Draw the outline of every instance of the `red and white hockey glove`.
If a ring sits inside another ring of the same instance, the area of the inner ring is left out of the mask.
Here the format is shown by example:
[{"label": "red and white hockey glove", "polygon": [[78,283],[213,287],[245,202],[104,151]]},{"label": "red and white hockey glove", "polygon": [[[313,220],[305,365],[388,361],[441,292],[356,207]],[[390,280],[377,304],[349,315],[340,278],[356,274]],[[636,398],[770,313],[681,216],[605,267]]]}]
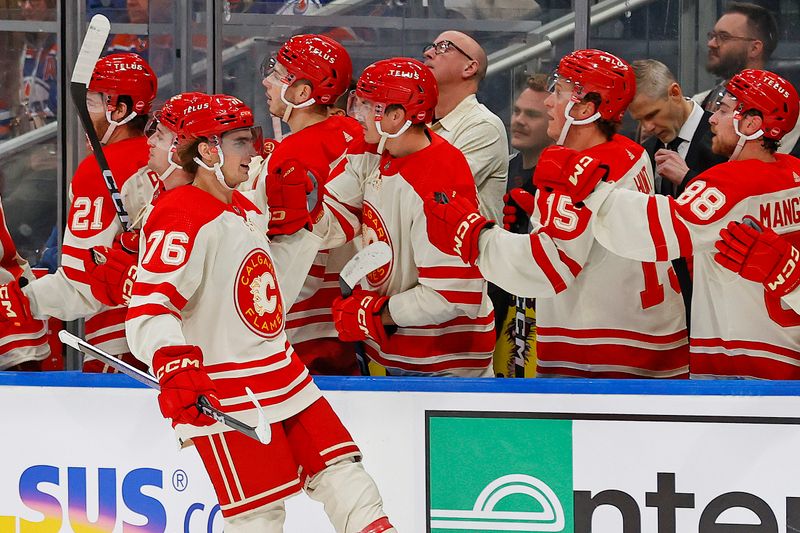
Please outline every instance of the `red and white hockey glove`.
[{"label": "red and white hockey glove", "polygon": [[792,292],[800,283],[800,251],[783,238],[770,229],[762,229],[760,225],[749,217],[745,222],[740,223],[732,221],[720,233],[721,240],[714,245],[719,252],[713,257],[719,264],[739,274],[746,279],[763,284],[766,291],[780,297]]},{"label": "red and white hockey glove", "polygon": [[380,345],[384,345],[388,339],[386,329],[381,320],[381,314],[384,307],[388,302],[389,297],[381,296],[376,292],[355,288],[351,296],[345,298],[339,297],[333,301],[332,310],[334,324],[341,340],[347,342],[362,341],[369,338],[375,341]]},{"label": "red and white hockey glove", "polygon": [[204,395],[215,408],[221,408],[217,395],[216,388],[203,367],[201,349],[196,346],[179,345],[160,348],[154,355],[152,368],[160,384],[161,390],[158,397],[159,406],[163,416],[172,420],[173,427],[179,424],[189,424],[197,426],[208,426],[214,423],[213,419],[200,413],[196,406],[199,396]]},{"label": "red and white hockey glove", "polygon": [[33,320],[29,300],[26,295],[22,292],[21,288],[27,284],[27,279],[20,277],[20,282],[16,281],[0,285],[0,322],[8,322],[12,323],[16,326],[20,326],[24,323]]},{"label": "red and white hockey glove", "polygon": [[95,247],[90,249],[90,258],[84,261],[85,270],[88,275],[90,288],[94,297],[103,304],[113,307],[123,305],[128,305],[131,296],[133,284],[136,278],[137,270],[138,255],[130,253],[116,246],[111,248],[107,247]]},{"label": "red and white hockey glove", "polygon": [[270,217],[268,231],[268,236],[272,236],[293,234],[303,228],[310,228],[312,223],[307,205],[307,196],[315,188],[306,168],[296,160],[292,160],[285,163],[274,173],[266,175],[266,193]]},{"label": "red and white hockey glove", "polygon": [[444,253],[459,257],[466,263],[474,265],[479,253],[478,242],[481,230],[493,226],[495,222],[487,219],[480,214],[472,203],[460,196],[449,197],[444,193],[439,192],[426,199],[424,206],[427,223],[428,237],[431,243]]},{"label": "red and white hockey glove", "polygon": [[608,177],[609,167],[598,160],[580,152],[562,146],[554,145],[543,150],[537,163],[534,173],[533,180],[536,187],[549,192],[555,192],[569,196],[575,204],[583,201],[595,188],[599,182],[604,180]]},{"label": "red and white hockey glove", "polygon": [[520,210],[530,219],[534,211],[535,203],[535,196],[521,188],[514,188],[503,196],[504,205],[503,212],[503,228],[510,231],[513,226],[522,221],[519,220]]}]

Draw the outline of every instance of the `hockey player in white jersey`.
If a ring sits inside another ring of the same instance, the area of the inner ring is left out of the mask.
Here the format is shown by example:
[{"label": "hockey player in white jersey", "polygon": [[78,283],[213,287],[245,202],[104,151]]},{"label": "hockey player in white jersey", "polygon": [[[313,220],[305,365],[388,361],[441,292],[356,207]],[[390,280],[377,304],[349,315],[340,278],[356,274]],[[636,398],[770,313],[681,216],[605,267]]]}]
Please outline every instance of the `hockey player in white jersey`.
[{"label": "hockey player in white jersey", "polygon": [[[289,345],[284,331],[286,306],[294,300],[321,241],[303,229],[310,239],[298,241],[290,256],[279,258],[267,237],[267,218],[234,187],[248,178],[248,164],[255,154],[252,111],[238,99],[225,95],[214,95],[208,104],[188,109],[182,128],[185,139],[178,149],[179,164],[195,177],[193,184],[161,193],[142,230],[143,247],[125,327],[133,352],[149,365],[162,386],[158,399],[163,416],[171,419],[179,435],[193,441],[211,479],[225,519],[225,530],[232,533],[275,533],[283,531],[284,500],[302,490],[321,503],[338,533],[377,533],[394,530],[385,515],[377,488],[359,461],[361,453]],[[216,406],[246,422],[254,422],[254,410],[244,390],[249,386],[271,423],[272,439],[268,446],[227,428],[200,414],[194,405],[202,393]]]},{"label": "hockey player in white jersey", "polygon": [[[430,197],[426,200],[430,240],[443,251],[459,255],[465,262],[476,265],[485,278],[513,294],[537,298],[537,376],[562,376],[627,378],[685,378],[689,374],[685,313],[676,278],[668,263],[644,263],[612,255],[596,242],[591,230],[595,213],[562,195],[538,188],[532,220],[534,228],[530,235],[511,234],[466,207],[457,197],[444,204]],[[653,194],[653,174],[644,148],[615,132],[635,92],[635,77],[629,65],[614,55],[598,50],[578,50],[561,59],[551,94],[545,101],[549,118],[548,135],[560,144],[543,151],[533,179],[537,181],[547,175],[580,173],[604,175],[618,187]],[[608,165],[602,168],[594,159],[600,159]]]},{"label": "hockey player in white jersey", "polygon": [[[757,270],[764,244],[775,245],[774,232],[794,242],[800,226],[800,160],[776,152],[780,139],[794,127],[798,118],[798,94],[788,81],[768,71],[747,69],[732,77],[719,101],[719,107],[710,119],[713,152],[731,157],[730,161],[711,168],[696,177],[678,199],[661,196],[647,197],[577,174],[571,182],[567,177],[549,185],[569,194],[576,200],[586,198],[586,205],[597,213],[594,232],[599,242],[615,253],[644,260],[666,260],[693,255],[695,296],[692,301],[691,355],[690,367],[692,378],[800,379],[800,316],[780,302],[784,291],[796,282],[794,271],[795,257],[783,259],[780,272],[763,274],[764,278],[751,279],[754,264]],[[719,232],[746,257],[733,259],[744,264],[737,275],[714,260]],[[741,246],[733,241],[753,235],[748,229],[734,225],[723,231],[732,222],[742,221],[746,217],[753,217],[761,226],[771,229],[750,253],[750,242]],[[645,224],[631,224],[631,219],[647,218]]]},{"label": "hockey player in white jersey", "polygon": [[477,270],[437,250],[428,240],[422,203],[424,196],[440,188],[465,196],[473,207],[477,208],[477,191],[466,160],[460,152],[425,126],[432,118],[438,95],[436,81],[428,68],[415,59],[395,58],[373,63],[364,70],[351,97],[349,114],[361,122],[366,141],[348,151],[343,170],[328,183],[321,218],[315,222],[314,231],[325,238],[324,247],[335,247],[358,236],[362,246],[378,240],[388,243],[392,250],[392,261],[366,277],[364,288],[356,288],[350,297],[337,299],[333,305],[334,322],[342,340],[365,341],[367,355],[386,368],[389,374],[490,377],[492,373],[492,353],[494,344],[493,313],[484,282]]},{"label": "hockey player in white jersey", "polygon": [[[130,356],[124,333],[125,306],[110,306],[98,299],[85,268],[90,248],[97,246],[111,247],[125,231],[117,216],[113,202],[95,158],[91,153],[78,166],[70,184],[69,193],[70,206],[62,248],[61,265],[55,273],[33,281],[21,290],[10,288],[8,304],[15,308],[28,308],[35,318],[55,317],[65,321],[85,318],[86,339],[108,352],[128,360]],[[128,213],[137,213],[148,200],[157,180],[138,172],[147,162],[147,141],[142,132],[157,91],[157,77],[148,64],[139,55],[126,53],[109,55],[98,60],[88,86],[87,106],[97,134],[104,146],[103,150],[122,197],[122,203]],[[84,364],[84,371],[110,371],[97,360],[86,360]],[[0,309],[0,320],[7,320],[7,314]]]}]

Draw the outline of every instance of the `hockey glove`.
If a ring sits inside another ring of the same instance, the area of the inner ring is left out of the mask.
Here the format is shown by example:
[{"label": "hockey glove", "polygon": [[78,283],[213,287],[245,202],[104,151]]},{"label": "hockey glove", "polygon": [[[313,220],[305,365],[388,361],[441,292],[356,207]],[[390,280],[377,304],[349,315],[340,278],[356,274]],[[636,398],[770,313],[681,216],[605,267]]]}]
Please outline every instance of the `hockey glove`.
[{"label": "hockey glove", "polygon": [[208,426],[214,423],[213,419],[200,413],[196,406],[198,399],[201,395],[205,396],[211,405],[217,408],[221,407],[217,396],[216,387],[207,375],[202,363],[202,353],[199,347],[180,345],[163,347],[156,351],[153,358],[152,369],[160,384],[161,389],[158,398],[159,406],[163,416],[172,420],[173,428],[178,424],[190,424],[196,426]]},{"label": "hockey glove", "polygon": [[311,224],[307,201],[307,195],[313,191],[314,186],[306,168],[295,160],[285,162],[275,173],[266,175],[266,191],[270,217],[268,231],[268,236],[286,235],[294,233],[305,227],[310,228]]},{"label": "hockey glove", "polygon": [[504,203],[503,214],[503,228],[509,231],[514,227],[520,224],[528,225],[528,220],[519,220],[523,214],[529,219],[534,212],[535,202],[535,196],[521,188],[513,188],[510,192],[505,194],[503,198]]},{"label": "hockey glove", "polygon": [[766,291],[780,297],[792,292],[800,283],[800,269],[797,264],[800,260],[800,251],[770,229],[762,229],[760,225],[749,217],[745,222],[739,223],[732,221],[720,233],[721,240],[714,245],[719,252],[713,257],[719,264],[739,274],[746,279],[763,284]]},{"label": "hockey glove", "polygon": [[26,295],[22,292],[21,287],[27,285],[27,278],[20,278],[20,282],[16,281],[0,285],[0,322],[11,322],[16,326],[20,326],[24,323],[33,320],[29,300]]},{"label": "hockey glove", "polygon": [[542,152],[536,166],[533,178],[535,186],[546,191],[559,193],[569,196],[575,204],[583,201],[595,188],[598,183],[606,179],[610,168],[598,160],[574,150],[561,146],[554,145],[547,148]]},{"label": "hockey glove", "polygon": [[138,256],[115,246],[111,248],[107,247],[95,247],[90,249],[90,258],[84,261],[85,270],[88,275],[90,288],[94,297],[105,305],[113,307],[129,304],[133,285],[136,278]]},{"label": "hockey glove", "polygon": [[381,313],[384,307],[388,303],[389,297],[378,295],[376,292],[355,288],[351,296],[345,298],[339,297],[332,303],[332,310],[333,318],[340,340],[348,342],[361,341],[369,338],[375,341],[380,345],[384,345],[389,338],[381,319]]},{"label": "hockey glove", "polygon": [[474,265],[479,253],[478,242],[481,230],[485,228],[494,226],[496,222],[488,220],[479,213],[474,205],[463,197],[457,196],[449,197],[444,193],[434,193],[434,195],[425,200],[424,207],[427,220],[428,237],[431,243],[444,253],[459,257],[466,263]]}]

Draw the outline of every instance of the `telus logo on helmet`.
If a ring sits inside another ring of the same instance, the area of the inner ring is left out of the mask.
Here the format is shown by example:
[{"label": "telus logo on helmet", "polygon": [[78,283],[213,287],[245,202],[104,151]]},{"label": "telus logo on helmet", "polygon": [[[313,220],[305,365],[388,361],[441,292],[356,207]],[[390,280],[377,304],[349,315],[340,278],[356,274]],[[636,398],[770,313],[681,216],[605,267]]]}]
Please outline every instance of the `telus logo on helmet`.
[{"label": "telus logo on helmet", "polygon": [[335,62],[335,58],[328,53],[320,49],[310,45],[308,50],[310,54],[316,55],[332,64]]},{"label": "telus logo on helmet", "polygon": [[779,82],[779,80],[774,79],[764,76],[763,80],[767,85],[773,88],[787,100],[790,96],[788,90],[783,87]]},{"label": "telus logo on helmet", "polygon": [[388,74],[391,76],[403,78],[419,80],[419,76],[418,72],[414,71],[405,71],[394,69],[389,69]]},{"label": "telus logo on helmet", "polygon": [[114,68],[118,71],[136,70],[140,71],[145,70],[141,64],[131,63],[113,63]]},{"label": "telus logo on helmet", "polygon": [[184,115],[187,115],[194,112],[210,108],[210,104],[207,102],[197,105],[188,105],[184,111]]}]

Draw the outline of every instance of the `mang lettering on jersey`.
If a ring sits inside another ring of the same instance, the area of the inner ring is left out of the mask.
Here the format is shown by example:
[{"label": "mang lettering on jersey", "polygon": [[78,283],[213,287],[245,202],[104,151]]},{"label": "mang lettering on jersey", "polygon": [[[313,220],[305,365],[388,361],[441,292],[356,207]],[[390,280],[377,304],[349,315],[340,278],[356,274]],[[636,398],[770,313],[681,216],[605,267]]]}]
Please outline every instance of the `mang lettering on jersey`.
[{"label": "mang lettering on jersey", "polygon": [[[153,468],[137,468],[126,472],[115,468],[91,468],[72,466],[64,467],[40,464],[28,467],[18,476],[19,497],[22,507],[16,516],[0,516],[0,531],[7,533],[59,533],[66,530],[81,533],[109,533],[117,531],[148,533],[180,532],[191,533],[198,531],[217,532],[223,531],[219,504],[195,502],[176,506],[171,496],[178,487],[170,485],[169,476],[165,487],[163,471]],[[39,514],[38,519],[31,519],[33,513]]]},{"label": "mang lettering on jersey", "polygon": [[759,205],[759,220],[761,224],[774,230],[782,229],[790,231],[800,230],[800,197],[797,196],[777,201],[764,203]]},{"label": "mang lettering on jersey", "polygon": [[253,250],[244,260],[238,271],[234,291],[235,305],[240,317],[249,328],[260,336],[269,339],[275,338],[284,328],[284,307],[281,295],[277,285],[275,267],[269,255],[263,250]]},{"label": "mang lettering on jersey", "polygon": [[[368,202],[364,200],[362,214],[362,247],[365,247],[374,242],[382,241],[387,243],[392,249],[392,241],[386,229],[386,225],[377,210]],[[393,259],[385,265],[373,271],[367,275],[366,280],[371,287],[377,287],[383,284],[388,278],[391,272],[393,264]]]}]

